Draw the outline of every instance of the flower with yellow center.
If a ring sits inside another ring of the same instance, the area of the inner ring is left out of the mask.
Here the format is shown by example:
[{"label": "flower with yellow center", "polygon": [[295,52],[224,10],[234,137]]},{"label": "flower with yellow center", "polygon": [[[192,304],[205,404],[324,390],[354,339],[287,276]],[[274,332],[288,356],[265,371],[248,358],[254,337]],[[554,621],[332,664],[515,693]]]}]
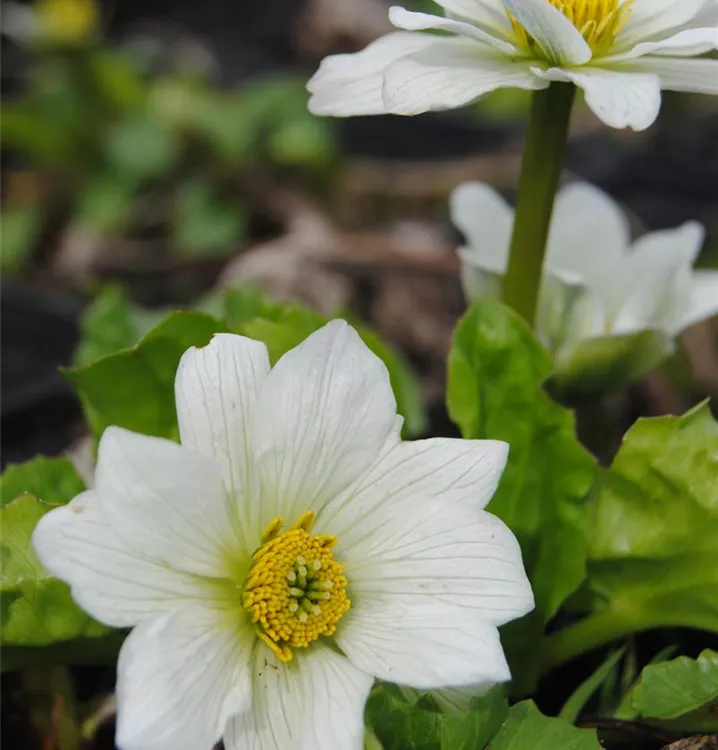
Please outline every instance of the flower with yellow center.
[{"label": "flower with yellow center", "polygon": [[420,690],[489,686],[510,678],[496,627],[529,611],[534,604],[515,538],[499,520],[484,511],[506,462],[507,446],[501,442],[440,439],[404,442],[386,367],[347,324],[334,320],[271,366],[264,344],[231,334],[217,335],[206,348],[186,351],[176,374],[176,399],[180,444],[109,427],[100,441],[94,487],[41,519],[32,538],[39,557],[51,573],[68,582],[77,603],[106,625],[132,628],[119,657],[117,744],[121,750],[210,750],[222,736],[227,750],[362,750],[364,703],[375,677]]},{"label": "flower with yellow center", "polygon": [[[584,91],[587,103],[599,118],[612,127],[641,130],[651,125],[659,112],[662,89],[718,94],[718,59],[687,59],[718,48],[718,0],[435,0],[444,8],[445,17],[407,11],[399,6],[390,8],[390,22],[401,31],[386,35],[358,53],[327,57],[308,84],[311,111],[320,115],[346,116],[390,113],[408,115],[463,106],[496,89],[516,87],[531,90],[546,88],[551,81],[571,82]],[[445,35],[426,34],[425,31],[442,31]]]}]

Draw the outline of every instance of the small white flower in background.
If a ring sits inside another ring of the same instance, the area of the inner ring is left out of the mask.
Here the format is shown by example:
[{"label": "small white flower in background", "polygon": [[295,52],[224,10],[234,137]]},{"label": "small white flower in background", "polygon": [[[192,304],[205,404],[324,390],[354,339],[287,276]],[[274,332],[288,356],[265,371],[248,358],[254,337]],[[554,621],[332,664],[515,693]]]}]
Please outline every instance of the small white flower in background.
[{"label": "small white flower in background", "polygon": [[[588,184],[576,183],[562,189],[557,196],[547,247],[545,276],[539,298],[537,332],[545,345],[564,359],[578,341],[606,335],[629,334],[653,329],[672,337],[691,325],[718,313],[718,271],[692,270],[705,234],[700,224],[690,221],[678,228],[645,234],[631,245],[627,220],[616,203],[603,192]],[[483,183],[464,183],[451,196],[451,219],[466,237],[467,245],[459,249],[462,266],[462,280],[467,297],[500,296],[502,276],[506,269],[513,223],[513,211],[495,191]]]},{"label": "small white flower in background", "polygon": [[[386,35],[358,53],[329,56],[307,85],[312,95],[308,106],[314,114],[340,116],[383,114],[415,115],[428,111],[458,108],[497,88],[543,89],[552,81],[570,82],[584,90],[588,105],[608,126],[641,130],[651,125],[660,111],[661,89],[718,94],[718,60],[694,60],[686,59],[718,48],[718,0],[435,0],[444,9],[445,17],[390,8],[390,20],[400,31]],[[437,36],[423,31],[449,32],[450,36]]]},{"label": "small white flower in background", "polygon": [[117,743],[122,750],[209,750],[223,734],[227,750],[361,750],[364,703],[375,677],[424,690],[449,686],[487,686],[510,679],[496,627],[533,609],[533,600],[516,540],[500,520],[482,510],[495,491],[508,454],[502,442],[441,439],[403,442],[387,370],[346,323],[333,321],[283,357],[271,370],[265,345],[237,335],[217,335],[206,348],[186,351],[175,378],[181,444],[110,427],[100,441],[95,487],[43,517],[32,538],[41,560],[51,572],[69,583],[77,602],[97,619],[115,627],[134,627],[119,657]]}]

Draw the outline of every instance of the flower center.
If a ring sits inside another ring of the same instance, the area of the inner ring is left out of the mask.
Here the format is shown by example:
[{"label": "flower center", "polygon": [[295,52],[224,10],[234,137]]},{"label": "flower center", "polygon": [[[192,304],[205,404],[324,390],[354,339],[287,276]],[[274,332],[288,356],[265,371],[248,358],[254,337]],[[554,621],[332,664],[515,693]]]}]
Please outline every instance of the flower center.
[{"label": "flower center", "polygon": [[332,547],[336,544],[335,536],[310,534],[315,515],[309,511],[303,515],[291,529],[282,533],[283,519],[277,518],[270,523],[262,536],[262,543],[252,557],[250,570],[243,589],[243,605],[250,613],[252,622],[256,624],[258,637],[284,662],[292,658],[291,648],[304,648],[321,636],[330,636],[335,632],[337,623],[350,606],[346,591],[347,581],[343,573],[343,566],[333,559]]},{"label": "flower center", "polygon": [[[594,56],[604,54],[611,48],[617,35],[627,22],[634,0],[588,0],[548,0],[548,2],[564,14],[579,31],[593,52]],[[520,43],[532,50],[536,50],[535,41],[515,19],[511,17],[512,26]]]}]

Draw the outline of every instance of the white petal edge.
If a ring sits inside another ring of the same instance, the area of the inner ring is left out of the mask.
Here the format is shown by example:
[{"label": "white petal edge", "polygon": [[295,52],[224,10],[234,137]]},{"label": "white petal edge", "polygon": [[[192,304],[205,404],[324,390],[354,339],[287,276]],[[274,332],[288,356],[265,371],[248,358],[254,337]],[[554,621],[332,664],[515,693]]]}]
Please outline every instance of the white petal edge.
[{"label": "white petal edge", "polygon": [[444,39],[435,37],[432,44],[413,54],[402,58],[388,66],[384,74],[383,96],[386,111],[399,115],[415,115],[430,111],[437,111],[461,107],[498,88],[513,87],[532,90],[544,88],[548,85],[530,74],[527,61],[516,61],[488,47],[482,47],[470,40],[460,38]]},{"label": "white petal edge", "polygon": [[216,610],[195,606],[186,606],[162,617],[142,622],[123,643],[118,663],[116,743],[123,750],[209,750],[220,739],[230,716],[249,709],[251,702],[251,661],[254,635],[250,626],[239,627],[241,612]]},{"label": "white petal edge", "polygon": [[687,29],[665,39],[648,42],[641,42],[631,49],[623,53],[615,54],[601,60],[602,65],[645,56],[649,55],[687,57],[703,54],[718,47],[718,28],[699,28],[695,29]]},{"label": "white petal edge", "polygon": [[625,25],[618,35],[614,46],[618,49],[643,41],[655,41],[655,37],[687,24],[699,14],[706,4],[705,0],[639,0],[635,0],[627,21]]},{"label": "white petal edge", "polygon": [[503,4],[540,47],[547,59],[554,64],[584,65],[591,60],[592,54],[589,46],[573,23],[559,10],[545,0],[503,0]]},{"label": "white petal edge", "polygon": [[653,72],[640,72],[585,67],[577,70],[566,70],[555,68],[544,70],[534,67],[533,72],[544,80],[572,82],[584,91],[586,103],[596,116],[607,125],[614,128],[630,128],[636,131],[646,130],[657,118],[661,103],[660,82],[658,75]]},{"label": "white petal edge", "polygon": [[286,664],[279,662],[274,655],[262,645],[256,646],[253,667],[253,710],[239,715],[230,721],[224,736],[226,750],[345,750],[361,750],[363,746],[364,728],[363,715],[366,699],[373,683],[373,677],[361,671],[347,659],[318,641]]},{"label": "white petal edge", "polygon": [[355,486],[328,504],[317,519],[315,528],[317,532],[337,535],[342,549],[350,549],[356,545],[362,545],[374,538],[379,529],[394,512],[403,513],[418,498],[433,498],[446,504],[465,503],[476,508],[483,508],[488,504],[498,485],[508,457],[509,446],[502,441],[436,438],[400,443],[382,457],[371,471]]},{"label": "white petal edge", "polygon": [[620,66],[622,70],[644,74],[650,74],[658,76],[662,89],[675,91],[701,93],[711,95],[718,95],[718,60],[710,59],[686,59],[655,56],[650,56],[623,62]]},{"label": "white petal edge", "polygon": [[470,23],[423,13],[409,11],[399,6],[392,6],[389,10],[389,20],[397,28],[409,31],[441,30],[450,32],[467,37],[482,44],[488,45],[507,55],[513,55],[518,52],[515,46],[486,32]]},{"label": "white petal edge", "polygon": [[230,506],[222,483],[220,462],[184,448],[168,440],[142,435],[117,427],[110,427],[104,433],[99,443],[95,487],[96,495],[110,522],[127,547],[142,555],[149,555],[178,570],[221,579],[226,574],[228,559],[242,546],[234,534]]},{"label": "white petal edge", "polygon": [[360,115],[377,115],[386,113],[382,96],[383,72],[388,65],[404,56],[409,55],[433,43],[435,39],[427,34],[404,32],[395,32],[380,38],[358,53],[334,55],[323,59],[319,68],[306,85],[311,95],[308,105],[309,110],[316,115],[342,117]]},{"label": "white petal edge", "polygon": [[424,689],[480,684],[487,686],[509,681],[510,674],[496,627],[484,620],[478,611],[456,605],[418,606],[410,604],[399,604],[390,596],[362,596],[358,606],[350,610],[341,620],[336,635],[337,642],[353,664],[383,680],[415,688]]},{"label": "white petal edge", "polygon": [[391,600],[397,608],[422,606],[431,611],[444,605],[464,607],[479,613],[485,621],[498,626],[522,616],[534,608],[533,595],[523,565],[519,545],[510,530],[495,516],[464,503],[432,498],[413,497],[379,507],[362,523],[363,534],[355,533],[351,539],[339,537],[336,556],[344,565],[355,615],[361,611],[363,601],[381,596]]},{"label": "white petal edge", "polygon": [[32,540],[39,559],[48,571],[70,585],[73,597],[80,607],[104,624],[116,627],[130,627],[145,619],[170,611],[184,602],[221,597],[222,591],[200,579],[174,570],[156,560],[150,559],[129,549],[116,534],[91,490],[80,494],[68,504],[54,509],[41,518],[34,531]]},{"label": "white petal edge", "polygon": [[244,548],[253,549],[257,538],[243,538],[244,529],[257,526],[251,521],[259,514],[255,506],[260,496],[253,465],[249,431],[250,416],[260,388],[270,370],[268,353],[265,344],[242,336],[231,334],[217,334],[205,348],[190,348],[181,358],[175,380],[175,389],[180,438],[183,446],[203,455],[216,458],[220,464],[227,495],[229,521],[235,523],[235,536],[243,539]]},{"label": "white petal edge", "polygon": [[682,317],[678,326],[679,331],[714,316],[718,314],[718,271],[698,270],[693,273],[688,309]]},{"label": "white petal edge", "polygon": [[514,215],[513,210],[491,186],[478,182],[466,182],[455,188],[450,197],[450,213],[452,222],[464,235],[467,243],[461,254],[462,261],[477,265],[493,273],[504,274],[506,269]]},{"label": "white petal edge", "polygon": [[444,8],[445,13],[450,17],[464,19],[478,26],[487,32],[509,43],[513,38],[513,30],[508,16],[501,0],[434,0],[437,4]]},{"label": "white petal edge", "polygon": [[306,511],[320,512],[324,505],[339,495],[367,472],[384,449],[399,442],[400,423],[396,414],[396,404],[386,367],[365,345],[355,330],[343,321],[336,319],[311,335],[300,345],[283,356],[271,371],[261,390],[252,419],[252,449],[263,486],[263,525],[279,515],[291,524]]}]

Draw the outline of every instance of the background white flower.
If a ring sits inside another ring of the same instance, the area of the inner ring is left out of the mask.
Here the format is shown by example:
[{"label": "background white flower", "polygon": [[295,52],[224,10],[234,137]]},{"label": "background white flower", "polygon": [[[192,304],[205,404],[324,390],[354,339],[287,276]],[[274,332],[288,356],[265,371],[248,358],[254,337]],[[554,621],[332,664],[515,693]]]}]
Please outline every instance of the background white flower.
[{"label": "background white flower", "polygon": [[[390,20],[400,31],[386,35],[358,53],[327,57],[308,84],[311,111],[320,115],[347,116],[391,113],[405,115],[460,107],[497,88],[542,89],[552,81],[567,81],[583,89],[589,106],[608,126],[641,130],[651,125],[659,111],[662,89],[718,94],[718,60],[686,59],[718,48],[718,0],[477,0],[435,0],[445,10],[445,17],[407,11],[400,7],[391,7]],[[447,31],[451,36],[437,36],[423,31]]]},{"label": "background white flower", "polygon": [[529,611],[534,604],[515,538],[501,521],[482,510],[493,494],[506,461],[507,446],[502,442],[432,439],[407,443],[400,441],[400,422],[386,369],[347,324],[335,320],[288,353],[271,370],[265,345],[236,335],[217,335],[206,348],[186,351],[176,374],[176,397],[181,444],[110,427],[100,441],[95,487],[42,518],[32,540],[47,569],[68,582],[78,603],[104,624],[134,628],[122,648],[118,666],[118,744],[122,750],[208,750],[223,735],[228,750],[361,750],[364,702],[375,677],[419,688],[493,684],[510,678],[496,627]]},{"label": "background white flower", "polygon": [[[539,336],[549,349],[559,352],[562,359],[578,341],[598,336],[627,334],[656,329],[672,337],[689,326],[718,313],[718,271],[692,270],[705,234],[700,224],[689,222],[678,228],[645,234],[631,245],[627,220],[616,203],[606,194],[589,184],[577,183],[562,189],[557,196],[547,247],[546,272],[540,293],[537,328]],[[451,220],[464,234],[467,244],[459,250],[464,288],[468,297],[500,296],[501,276],[506,269],[513,222],[513,211],[492,188],[482,183],[464,183],[451,196]]]}]

